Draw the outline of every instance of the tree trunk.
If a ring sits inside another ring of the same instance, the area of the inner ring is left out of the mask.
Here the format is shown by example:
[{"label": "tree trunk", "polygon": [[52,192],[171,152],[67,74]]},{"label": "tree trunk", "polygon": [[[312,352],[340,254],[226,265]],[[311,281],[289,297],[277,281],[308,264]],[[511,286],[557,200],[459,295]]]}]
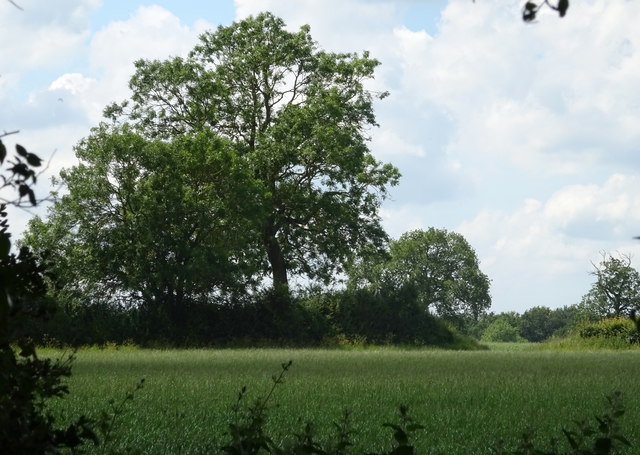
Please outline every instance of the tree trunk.
[{"label": "tree trunk", "polygon": [[273,290],[286,296],[289,296],[289,290],[287,264],[280,245],[275,234],[276,230],[272,222],[269,222],[263,232],[263,242],[266,249],[268,261],[271,267],[273,284]]},{"label": "tree trunk", "polygon": [[286,262],[279,244],[276,238],[273,237],[267,241],[267,251],[268,259],[272,269],[273,289],[279,289],[288,290],[288,278]]}]

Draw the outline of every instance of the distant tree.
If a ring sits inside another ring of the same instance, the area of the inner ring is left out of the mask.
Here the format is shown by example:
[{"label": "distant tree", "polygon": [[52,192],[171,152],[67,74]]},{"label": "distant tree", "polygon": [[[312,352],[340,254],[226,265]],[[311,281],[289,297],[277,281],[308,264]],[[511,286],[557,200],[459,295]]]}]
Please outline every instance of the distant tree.
[{"label": "distant tree", "polygon": [[461,315],[467,315],[476,320],[492,303],[489,291],[490,279],[480,270],[478,259],[475,252],[462,235],[441,229],[430,228],[426,231],[416,230],[404,234],[397,240],[391,242],[387,258],[374,257],[365,258],[349,271],[349,286],[354,287],[367,287],[372,289],[397,290],[413,288],[417,301],[424,310],[433,312],[443,317],[453,319]]},{"label": "distant tree", "polygon": [[496,320],[499,316],[493,312],[485,312],[476,319],[471,316],[463,316],[453,321],[457,329],[462,333],[470,336],[476,339],[481,339],[483,332],[492,322]]},{"label": "distant tree", "polygon": [[393,166],[378,162],[368,150],[369,131],[376,123],[373,108],[373,99],[385,97],[386,93],[375,93],[364,88],[379,63],[367,54],[337,54],[318,50],[307,25],[294,33],[287,31],[283,21],[269,13],[263,13],[204,34],[187,59],[175,58],[163,61],[138,60],[130,85],[133,93],[131,101],[109,107],[104,113],[113,119],[131,122],[145,137],[168,139],[192,132],[211,131],[230,142],[239,158],[252,170],[254,180],[262,187],[256,201],[259,209],[252,214],[257,243],[247,246],[261,252],[260,264],[271,278],[274,288],[289,294],[289,275],[301,275],[313,279],[329,280],[351,260],[358,249],[366,245],[382,246],[387,239],[377,212],[389,186],[397,183],[400,174]]},{"label": "distant tree", "polygon": [[576,312],[571,310],[567,307],[553,310],[547,307],[541,306],[536,306],[525,311],[519,318],[519,330],[522,337],[532,342],[540,342],[547,339],[573,322],[573,316]]},{"label": "distant tree", "polygon": [[592,287],[583,297],[579,305],[582,310],[599,317],[628,316],[633,312],[640,310],[640,273],[631,266],[631,259],[629,255],[621,254],[616,257],[603,252],[600,264],[593,264],[594,270],[592,274],[596,279]]},{"label": "distant tree", "polygon": [[491,342],[514,342],[521,341],[522,339],[517,328],[513,325],[504,317],[499,317],[489,325],[484,331],[481,338],[482,341]]},{"label": "distant tree", "polygon": [[511,325],[514,327],[519,328],[521,319],[521,315],[517,312],[513,311],[508,311],[510,312],[504,312],[497,314],[498,318],[501,318],[506,320]]}]

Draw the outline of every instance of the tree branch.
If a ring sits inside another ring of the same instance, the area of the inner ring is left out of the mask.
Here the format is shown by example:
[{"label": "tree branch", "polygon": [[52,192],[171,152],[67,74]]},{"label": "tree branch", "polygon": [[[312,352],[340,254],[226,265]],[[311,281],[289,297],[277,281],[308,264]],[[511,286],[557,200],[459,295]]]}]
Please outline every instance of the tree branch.
[{"label": "tree branch", "polygon": [[22,11],[24,11],[24,9],[13,1],[14,0],[8,0],[10,3],[18,9]]},{"label": "tree branch", "polygon": [[19,130],[16,130],[12,131],[8,131],[10,132],[4,131],[4,132],[0,134],[0,138],[8,136],[14,134],[18,134],[19,132]]}]

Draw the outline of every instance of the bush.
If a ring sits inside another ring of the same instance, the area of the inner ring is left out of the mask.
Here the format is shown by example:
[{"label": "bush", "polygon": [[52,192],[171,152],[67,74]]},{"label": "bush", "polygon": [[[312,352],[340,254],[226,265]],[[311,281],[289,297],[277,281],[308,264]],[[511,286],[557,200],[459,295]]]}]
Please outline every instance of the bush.
[{"label": "bush", "polygon": [[616,340],[623,341],[629,344],[635,344],[640,342],[640,334],[637,329],[636,325],[632,319],[617,317],[604,319],[596,322],[582,324],[577,330],[580,337],[584,339],[595,338],[601,338],[607,340]]},{"label": "bush", "polygon": [[487,342],[514,342],[525,341],[519,334],[518,329],[508,322],[505,318],[499,317],[487,327],[483,333],[481,340]]},{"label": "bush", "polygon": [[[46,401],[53,397],[62,397],[69,392],[62,380],[69,376],[71,357],[56,361],[38,358],[32,341],[21,337],[17,329],[27,321],[49,316],[51,308],[45,298],[44,271],[27,248],[20,248],[18,254],[11,253],[11,244],[5,203],[0,208],[0,452],[14,455],[54,453],[77,447],[87,440],[98,441],[90,420],[82,416],[68,426],[59,426],[46,406]],[[16,155],[12,161],[7,161],[7,172],[2,177],[3,183],[0,188],[11,187],[18,191],[17,205],[25,195],[33,206],[37,204],[31,185],[36,182],[36,172],[32,169],[41,165],[41,160],[21,146],[16,144]],[[4,165],[8,150],[0,139],[0,164]]]},{"label": "bush", "polygon": [[370,344],[401,344],[446,346],[457,342],[456,337],[452,329],[442,321],[427,312],[416,303],[415,295],[408,288],[401,292],[373,292],[367,289],[337,291],[312,300],[314,306],[324,307],[323,313],[331,328],[329,332],[331,337],[347,340],[364,340]]}]

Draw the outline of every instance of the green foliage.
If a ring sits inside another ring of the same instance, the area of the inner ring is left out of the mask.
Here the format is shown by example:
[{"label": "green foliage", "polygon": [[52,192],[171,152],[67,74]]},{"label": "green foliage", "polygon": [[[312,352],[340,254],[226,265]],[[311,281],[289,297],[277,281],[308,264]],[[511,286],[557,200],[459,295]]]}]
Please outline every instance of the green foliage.
[{"label": "green foliage", "polygon": [[505,317],[499,317],[489,325],[483,332],[481,340],[489,342],[515,342],[522,341],[522,338],[519,334],[518,329],[511,324]]},{"label": "green foliage", "polygon": [[[5,144],[0,139],[0,165],[5,165],[5,159],[7,164],[6,169],[6,173],[0,176],[2,182],[0,189],[11,188],[18,194],[18,199],[4,199],[3,202],[9,202],[15,205],[21,205],[25,196],[29,201],[30,205],[35,206],[37,202],[31,186],[37,182],[37,174],[34,168],[40,167],[42,160],[36,155],[29,152],[20,144],[15,144],[15,153],[10,160],[6,160],[8,152]],[[8,247],[5,239],[0,248],[0,253],[4,254],[6,249],[8,254]],[[5,136],[13,133],[5,133],[0,135],[0,138]]]},{"label": "green foliage", "polygon": [[553,311],[546,307],[537,306],[529,309],[520,316],[520,333],[522,337],[532,342],[540,342],[550,337],[560,326],[555,324],[552,320]]},{"label": "green foliage", "polygon": [[147,310],[149,330],[158,325],[182,322],[188,303],[213,299],[251,285],[247,279],[254,271],[246,268],[251,250],[246,249],[246,212],[253,211],[251,182],[247,179],[247,171],[226,142],[206,132],[183,136],[170,142],[149,141],[125,128],[112,128],[102,125],[75,148],[81,164],[61,173],[61,180],[69,191],[51,207],[47,221],[33,220],[23,242],[42,255],[47,254],[51,270],[57,279],[50,286],[53,295],[60,301],[69,305],[84,305],[101,302],[113,305],[142,306]]},{"label": "green foliage", "polygon": [[531,342],[541,342],[555,335],[567,334],[571,328],[578,322],[579,316],[579,312],[577,306],[566,306],[562,308],[552,309],[541,306],[537,306],[525,311],[519,318],[519,332],[522,337]]},{"label": "green foliage", "polygon": [[389,186],[397,183],[400,174],[393,166],[376,161],[368,148],[368,129],[376,125],[372,102],[386,95],[365,90],[365,83],[372,78],[379,63],[368,55],[330,53],[318,50],[306,25],[297,32],[288,32],[283,21],[269,13],[262,13],[203,34],[188,58],[175,58],[163,61],[138,61],[130,85],[133,92],[131,100],[105,109],[105,114],[116,122],[130,122],[144,137],[171,140],[187,134],[208,131],[228,141],[239,159],[251,170],[253,183],[261,189],[251,197],[256,208],[248,215],[254,240],[245,245],[245,251],[258,254],[253,264],[271,277],[274,287],[288,290],[289,274],[295,274],[326,281],[342,270],[360,248],[367,245],[379,248],[387,238],[377,212]]},{"label": "green foliage", "polygon": [[[87,440],[98,442],[90,420],[83,416],[67,426],[59,426],[46,405],[47,400],[56,397],[62,397],[69,392],[62,380],[69,376],[72,357],[56,360],[38,358],[32,341],[18,337],[16,329],[27,319],[45,317],[50,309],[43,297],[45,292],[44,271],[27,248],[21,248],[18,254],[12,253],[6,207],[3,203],[0,207],[0,447],[3,453],[18,454],[58,453],[64,449],[77,447]],[[27,196],[32,205],[36,204],[35,196],[30,186],[37,179],[33,167],[40,166],[41,160],[21,146],[16,144],[16,156],[2,176],[3,183],[1,188],[12,188],[17,191],[19,199],[14,203],[19,204],[23,196]],[[0,140],[0,164],[4,165],[7,154],[6,146]]]},{"label": "green foliage", "polygon": [[309,309],[314,308],[330,327],[324,329],[328,340],[335,340],[338,344],[355,345],[388,345],[392,344],[450,346],[463,341],[459,335],[442,321],[425,311],[417,302],[412,288],[406,287],[394,292],[387,290],[376,292],[369,289],[349,289],[322,294],[307,298],[304,305]]},{"label": "green foliage", "polygon": [[609,318],[590,323],[584,323],[576,329],[580,337],[585,339],[592,338],[617,339],[632,344],[640,342],[640,333],[637,329],[636,324],[631,319],[625,318]]},{"label": "green foliage", "polygon": [[515,328],[519,339],[538,343],[554,337],[568,336],[577,324],[584,319],[584,312],[576,305],[552,309],[542,306],[533,307],[521,314],[514,312],[504,312],[499,314],[491,313],[482,314],[478,319],[467,318],[462,320],[461,330],[465,333],[476,338],[480,339],[491,324],[498,319],[503,319],[511,326]]},{"label": "green foliage", "polygon": [[424,312],[433,312],[445,318],[454,320],[464,314],[476,319],[490,306],[491,300],[489,292],[490,281],[486,275],[480,271],[476,253],[464,238],[459,234],[440,229],[431,228],[426,231],[418,230],[403,234],[398,240],[391,242],[387,256],[374,255],[364,256],[349,272],[349,287],[354,288],[367,288],[374,292],[387,295],[413,293],[410,305],[417,305]]}]

